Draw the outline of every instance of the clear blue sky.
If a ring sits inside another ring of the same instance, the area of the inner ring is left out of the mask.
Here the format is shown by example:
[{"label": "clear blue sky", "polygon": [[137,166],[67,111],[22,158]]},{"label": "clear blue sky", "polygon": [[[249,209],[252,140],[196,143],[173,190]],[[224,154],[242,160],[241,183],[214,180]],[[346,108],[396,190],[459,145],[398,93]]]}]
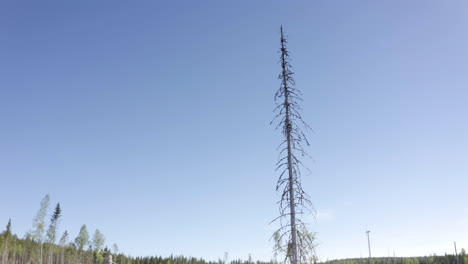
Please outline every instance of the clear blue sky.
[{"label": "clear blue sky", "polygon": [[468,2],[463,0],[446,1],[408,0],[376,1],[244,1],[90,1],[27,1],[8,0],[0,2],[0,224],[12,219],[14,231],[22,236],[29,228],[43,196],[49,192],[53,204],[60,202],[63,208],[61,231],[68,230],[74,238],[83,223],[93,232],[97,227],[106,235],[108,246],[116,242],[122,251],[136,256],[180,254],[216,259],[228,251],[231,258],[271,259],[272,244],[269,240],[273,227],[267,225],[277,214],[275,185],[278,174],[274,170],[281,135],[271,125],[274,92],[279,86],[278,73],[279,26],[283,25],[288,36],[297,85],[304,93],[304,117],[315,131],[309,135],[313,160],[304,161],[313,173],[304,176],[304,187],[310,194],[318,212],[317,221],[309,220],[320,244],[316,252],[321,259],[367,256],[366,229],[370,229],[374,256],[386,256],[395,252],[397,256],[452,252],[453,241],[468,249],[468,211],[466,194],[468,183]]}]

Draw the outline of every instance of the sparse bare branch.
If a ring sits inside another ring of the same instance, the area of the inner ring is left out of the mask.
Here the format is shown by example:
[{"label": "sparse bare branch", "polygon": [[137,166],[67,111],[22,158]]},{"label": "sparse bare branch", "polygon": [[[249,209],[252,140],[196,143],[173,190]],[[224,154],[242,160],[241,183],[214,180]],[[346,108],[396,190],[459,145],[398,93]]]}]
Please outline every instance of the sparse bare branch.
[{"label": "sparse bare branch", "polygon": [[280,87],[273,96],[277,106],[273,109],[276,114],[270,124],[275,124],[275,129],[281,128],[284,139],[278,147],[279,153],[276,165],[276,171],[281,171],[276,186],[276,191],[280,193],[279,208],[279,216],[271,221],[280,221],[280,227],[272,236],[275,241],[275,245],[274,250],[285,254],[285,261],[289,261],[293,264],[304,263],[312,257],[315,257],[315,243],[314,245],[315,234],[309,232],[301,216],[308,214],[315,215],[315,210],[308,194],[303,190],[301,182],[301,167],[310,172],[297,155],[310,158],[302,145],[310,146],[309,142],[302,128],[307,130],[311,130],[310,126],[303,120],[300,112],[302,108],[298,102],[302,102],[302,93],[299,89],[295,87],[294,74],[290,69],[292,68],[289,61],[289,53],[286,48],[286,40],[281,27],[281,47],[279,51],[281,55],[280,62],[282,70],[278,77],[281,81]]}]

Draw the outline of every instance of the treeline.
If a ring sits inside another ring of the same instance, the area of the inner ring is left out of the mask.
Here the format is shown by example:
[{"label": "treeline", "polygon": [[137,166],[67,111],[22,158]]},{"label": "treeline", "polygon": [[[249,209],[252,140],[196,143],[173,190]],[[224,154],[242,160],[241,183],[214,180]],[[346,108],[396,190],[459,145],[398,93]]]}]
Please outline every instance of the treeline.
[{"label": "treeline", "polygon": [[453,254],[446,254],[443,256],[431,255],[433,256],[415,257],[394,257],[372,258],[358,258],[352,259],[332,260],[324,262],[326,264],[468,264],[468,256],[463,248],[458,256]]},{"label": "treeline", "polygon": [[[82,249],[73,241],[65,245],[52,245],[48,243],[43,243],[43,252],[47,252],[53,247],[52,260],[43,256],[42,263],[45,264],[50,260],[52,264],[98,264],[109,263],[109,254],[113,255],[112,262],[119,264],[228,264],[274,264],[274,261],[268,262],[264,262],[248,260],[232,260],[228,262],[223,260],[213,261],[208,261],[201,258],[178,256],[160,257],[162,256],[140,257],[133,257],[117,252],[106,247],[99,251],[90,246],[86,250]],[[1,264],[37,264],[41,262],[40,253],[40,243],[28,237],[23,238],[19,238],[15,235],[10,234],[5,231],[0,236],[1,260]]]},{"label": "treeline", "polygon": [[[20,238],[12,232],[12,225],[11,218],[8,222],[5,229],[0,235],[0,264],[95,264],[100,264],[104,262],[105,257],[109,255],[111,251],[106,247],[104,249],[105,237],[99,230],[96,230],[91,238],[86,225],[82,226],[78,235],[72,242],[69,236],[68,230],[58,235],[59,226],[62,214],[62,210],[59,202],[54,208],[49,221],[46,219],[48,215],[50,202],[50,196],[46,195],[41,201],[39,210],[33,220],[32,229],[25,234],[24,238]],[[113,253],[118,253],[118,248],[116,244],[113,245]],[[121,257],[123,262],[125,257]]]},{"label": "treeline", "polygon": [[[274,260],[267,262],[255,261],[249,256],[248,260],[235,260],[227,261],[227,252],[224,260],[208,261],[201,258],[178,256],[160,257],[162,256],[133,257],[120,253],[117,245],[113,244],[111,249],[105,246],[105,237],[99,230],[95,230],[91,238],[86,225],[82,226],[77,237],[73,239],[69,237],[69,233],[65,230],[59,237],[58,232],[62,212],[59,202],[55,207],[47,224],[46,218],[48,213],[50,198],[47,194],[41,202],[39,210],[33,220],[32,228],[22,239],[12,232],[13,224],[9,219],[4,230],[0,230],[0,264],[110,264],[114,263],[119,264],[277,264],[278,262]],[[360,258],[324,261],[323,264],[468,264],[468,256],[463,248],[458,255],[414,257]]]},{"label": "treeline", "polygon": [[[114,243],[110,249],[105,244],[105,237],[99,230],[95,230],[92,237],[89,233],[86,225],[82,225],[78,235],[75,239],[71,238],[68,231],[58,234],[59,226],[62,214],[62,210],[58,202],[51,215],[49,221],[45,218],[48,216],[50,201],[50,196],[46,195],[41,202],[39,210],[33,220],[32,228],[22,239],[12,232],[13,226],[11,219],[7,222],[5,229],[0,233],[0,264],[113,264],[111,263],[122,264],[228,264],[226,252],[225,260],[209,261],[199,258],[179,256],[160,257],[156,256],[146,257],[132,257],[119,252],[118,246]],[[238,260],[229,261],[230,264],[275,264],[272,262],[254,262],[249,255],[248,261]]]}]

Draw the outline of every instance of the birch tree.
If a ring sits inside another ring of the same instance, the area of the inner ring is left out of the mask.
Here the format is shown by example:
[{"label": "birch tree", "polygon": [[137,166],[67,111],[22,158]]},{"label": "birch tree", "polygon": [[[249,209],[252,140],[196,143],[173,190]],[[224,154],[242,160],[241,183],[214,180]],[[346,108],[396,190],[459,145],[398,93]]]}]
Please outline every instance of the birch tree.
[{"label": "birch tree", "polygon": [[101,233],[99,229],[96,229],[93,236],[92,243],[95,251],[97,252],[101,251],[102,247],[103,247],[105,242],[105,238],[103,234]]},{"label": "birch tree", "polygon": [[68,242],[69,234],[67,231],[65,231],[62,236],[59,242],[60,248],[60,253],[61,251],[60,258],[60,264],[64,264],[65,262],[65,247],[66,247]]},{"label": "birch tree", "polygon": [[115,242],[112,246],[112,250],[113,252],[111,253],[116,254],[119,252],[119,248],[117,244]]},{"label": "birch tree", "polygon": [[104,259],[104,258],[101,251],[103,247],[105,242],[105,238],[103,234],[98,230],[100,229],[96,229],[96,230],[94,233],[92,240],[92,244],[95,252],[94,253],[96,263],[102,263]]},{"label": "birch tree", "polygon": [[75,243],[79,251],[80,257],[79,255],[80,263],[82,263],[83,259],[83,251],[86,245],[88,245],[89,241],[89,234],[86,225],[82,225],[82,226],[80,229],[79,235],[75,238]]},{"label": "birch tree", "polygon": [[309,125],[302,119],[300,102],[302,101],[302,94],[300,90],[295,87],[295,83],[291,69],[289,53],[286,47],[287,41],[281,26],[281,41],[280,56],[281,72],[278,78],[281,80],[281,84],[275,95],[275,101],[277,105],[274,110],[276,115],[271,124],[276,124],[276,129],[282,129],[283,139],[278,148],[279,152],[279,156],[276,170],[280,172],[276,187],[276,191],[280,193],[279,208],[279,215],[274,221],[280,221],[280,228],[275,232],[273,236],[275,240],[275,250],[285,254],[285,261],[289,261],[293,264],[304,263],[310,259],[310,255],[314,255],[314,236],[308,230],[302,216],[306,214],[314,214],[314,210],[308,194],[303,190],[301,180],[301,169],[307,169],[301,161],[300,157],[309,157],[304,147],[309,145],[309,143],[303,129],[310,129]]},{"label": "birch tree", "polygon": [[45,217],[46,217],[49,206],[50,200],[50,196],[47,194],[42,200],[40,204],[40,208],[35,217],[33,220],[33,230],[31,235],[33,240],[39,243],[39,259],[38,263],[41,264],[43,263],[43,244],[44,240],[45,222]]},{"label": "birch tree", "polygon": [[8,241],[12,234],[11,229],[11,220],[10,218],[7,224],[5,232],[4,230],[5,243],[2,255],[2,264],[6,264],[8,260]]}]

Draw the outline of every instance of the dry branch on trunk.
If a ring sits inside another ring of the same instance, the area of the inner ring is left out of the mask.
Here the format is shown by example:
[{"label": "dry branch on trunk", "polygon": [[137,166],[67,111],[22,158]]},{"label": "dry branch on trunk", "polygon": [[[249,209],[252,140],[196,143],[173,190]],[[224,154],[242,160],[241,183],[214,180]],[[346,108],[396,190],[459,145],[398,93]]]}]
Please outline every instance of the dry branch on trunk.
[{"label": "dry branch on trunk", "polygon": [[293,264],[309,262],[311,259],[315,259],[315,246],[314,242],[315,234],[309,232],[306,225],[301,218],[304,214],[310,214],[314,215],[315,211],[308,195],[302,188],[301,179],[301,168],[308,170],[301,161],[298,155],[305,157],[310,157],[303,147],[310,145],[302,128],[310,129],[309,125],[303,120],[300,112],[302,109],[299,104],[302,94],[300,90],[296,88],[290,63],[289,54],[286,48],[287,42],[281,26],[281,46],[280,51],[281,57],[280,61],[282,70],[278,78],[281,80],[281,85],[275,95],[275,101],[277,105],[274,110],[276,115],[271,123],[276,125],[276,129],[281,128],[284,138],[283,142],[278,146],[279,156],[276,170],[281,172],[277,182],[276,189],[280,194],[279,209],[279,216],[272,221],[280,221],[280,228],[274,233],[273,237],[275,241],[275,250],[285,254],[285,261],[289,261]]}]

